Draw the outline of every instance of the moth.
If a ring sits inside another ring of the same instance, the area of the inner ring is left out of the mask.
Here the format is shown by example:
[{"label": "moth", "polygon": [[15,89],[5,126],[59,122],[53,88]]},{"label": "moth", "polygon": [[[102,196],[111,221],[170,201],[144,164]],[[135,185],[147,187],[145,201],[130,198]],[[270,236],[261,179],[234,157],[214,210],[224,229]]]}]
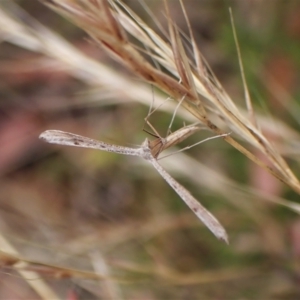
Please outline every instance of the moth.
[{"label": "moth", "polygon": [[150,142],[147,138],[138,148],[125,147],[107,143],[71,133],[57,130],[48,130],[42,133],[39,138],[44,141],[49,143],[63,145],[100,150],[115,153],[140,157],[150,163],[164,179],[174,190],[194,213],[218,239],[228,243],[228,237],[225,229],[215,217],[199,202],[195,199],[189,191],[175,180],[158,162],[157,158],[162,151],[180,142],[200,129],[196,124],[183,127],[176,131],[170,134],[165,138],[158,137],[154,140]]}]

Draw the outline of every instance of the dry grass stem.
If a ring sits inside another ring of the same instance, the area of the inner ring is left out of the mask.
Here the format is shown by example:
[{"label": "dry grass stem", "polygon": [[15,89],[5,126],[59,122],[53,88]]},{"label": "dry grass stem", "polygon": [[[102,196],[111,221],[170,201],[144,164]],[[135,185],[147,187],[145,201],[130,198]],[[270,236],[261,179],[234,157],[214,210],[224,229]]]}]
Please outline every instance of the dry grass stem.
[{"label": "dry grass stem", "polygon": [[[243,277],[248,278],[259,275],[263,272],[259,268],[236,269],[231,268],[217,271],[204,271],[187,274],[180,272],[165,265],[156,268],[152,267],[142,266],[135,264],[122,261],[114,261],[109,263],[109,266],[125,271],[128,275],[131,273],[135,273],[141,276],[150,275],[160,280],[177,285],[190,285],[210,283],[228,281]],[[90,280],[94,280],[109,281],[110,287],[109,287],[106,295],[108,299],[122,299],[122,298],[118,289],[115,285],[115,283],[133,283],[138,280],[129,280],[121,277],[117,278],[112,276],[104,276],[97,273],[75,269],[66,268],[36,261],[22,258],[16,255],[12,255],[2,252],[1,257],[2,262],[6,261],[12,269],[31,275],[35,274],[38,276],[45,276],[58,279],[61,278],[70,278],[74,280],[83,279]],[[44,299],[62,299],[50,293],[46,294],[38,293]],[[99,258],[94,256],[93,260],[97,260],[96,264],[99,264]],[[25,262],[27,266],[19,267],[16,266],[21,263],[23,266]],[[101,266],[100,274],[103,272],[103,267]],[[100,266],[96,266],[98,269]]]},{"label": "dry grass stem", "polygon": [[51,299],[55,300],[61,299],[51,288],[40,276],[39,273],[34,270],[30,269],[30,264],[25,260],[18,257],[19,253],[18,252],[5,237],[1,233],[0,238],[0,248],[1,246],[0,257],[1,265],[6,266],[13,267],[13,268],[42,299]]},{"label": "dry grass stem", "polygon": [[122,295],[121,297],[121,292],[114,280],[111,280],[110,269],[107,263],[104,258],[100,252],[101,251],[95,251],[90,254],[91,258],[95,271],[99,274],[103,274],[102,277],[104,274],[105,279],[101,279],[100,283],[103,287],[103,296],[105,299],[118,300],[123,299]]},{"label": "dry grass stem", "polygon": [[[21,274],[31,287],[44,299],[61,299],[47,286],[45,282],[41,277],[46,275],[52,278],[72,278],[76,279],[80,278],[98,280],[107,280],[108,277],[93,272],[75,269],[72,269],[45,263],[29,259],[26,259],[16,254],[12,254],[2,251],[0,253],[1,263],[14,270]],[[111,280],[117,280],[116,278],[110,277]]]},{"label": "dry grass stem", "polygon": [[230,15],[230,16],[233,32],[234,39],[237,51],[238,58],[241,74],[244,90],[244,96],[246,105],[250,120],[252,119],[253,124],[257,125],[255,118],[254,112],[253,108],[252,103],[249,92],[245,75],[244,68],[242,60],[242,56],[240,51],[240,47],[238,41],[237,33],[236,33],[234,21],[231,8],[229,9]]}]

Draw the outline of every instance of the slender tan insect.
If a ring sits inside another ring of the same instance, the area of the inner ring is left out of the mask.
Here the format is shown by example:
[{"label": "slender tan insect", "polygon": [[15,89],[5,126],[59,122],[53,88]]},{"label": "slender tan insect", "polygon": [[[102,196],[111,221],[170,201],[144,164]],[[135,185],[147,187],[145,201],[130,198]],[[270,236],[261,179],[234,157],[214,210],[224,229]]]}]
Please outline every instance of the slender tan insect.
[{"label": "slender tan insect", "polygon": [[172,98],[168,98],[157,107],[153,110],[154,102],[154,96],[150,108],[149,106],[149,111],[147,116],[145,119],[145,123],[150,127],[154,134],[144,129],[144,131],[157,138],[155,140],[149,141],[149,147],[154,158],[158,158],[159,154],[166,149],[181,142],[196,132],[202,129],[199,123],[197,123],[187,126],[185,126],[176,131],[172,133],[171,128],[175,118],[177,112],[182,103],[185,99],[184,95],[176,106],[174,110],[172,118],[168,128],[167,137],[162,137],[152,125],[149,120],[150,116],[161,106],[167,101]]},{"label": "slender tan insect", "polygon": [[[181,185],[172,177],[168,173],[157,161],[157,157],[161,152],[163,150],[181,141],[196,131],[196,125],[192,125],[190,126],[184,127],[173,133],[163,140],[160,138],[156,139],[156,144],[146,139],[139,148],[133,148],[120,146],[107,143],[71,133],[55,130],[47,130],[40,135],[40,139],[41,139],[49,143],[86,148],[90,148],[100,150],[121,154],[141,157],[150,163],[182,199],[187,205],[196,215],[211,231],[217,238],[228,243],[228,239],[227,234],[224,228],[215,217],[192,196],[188,190]],[[160,150],[155,150],[157,143],[161,145],[157,148]]]},{"label": "slender tan insect", "polygon": [[155,140],[149,141],[149,148],[151,149],[151,153],[153,157],[157,159],[160,153],[166,149],[167,149],[181,142],[196,132],[202,129],[201,128],[198,123],[183,127],[180,129],[170,134],[165,138],[156,135],[157,138]]}]

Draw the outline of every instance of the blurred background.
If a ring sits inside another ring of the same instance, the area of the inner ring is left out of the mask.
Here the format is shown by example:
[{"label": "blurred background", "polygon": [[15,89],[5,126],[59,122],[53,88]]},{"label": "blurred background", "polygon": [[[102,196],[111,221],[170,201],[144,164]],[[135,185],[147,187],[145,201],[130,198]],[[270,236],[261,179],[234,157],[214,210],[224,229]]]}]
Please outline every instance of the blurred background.
[{"label": "blurred background", "polygon": [[[37,138],[46,129],[64,130],[124,146],[140,145],[148,135],[143,130],[151,101],[163,96],[122,67],[89,41],[84,32],[37,1],[0,1],[0,32],[2,41],[0,51],[0,188],[0,225],[1,233],[22,258],[64,268],[84,270],[105,276],[105,280],[91,279],[87,276],[60,276],[59,272],[46,268],[39,274],[62,299],[300,299],[300,218],[292,209],[292,202],[298,203],[299,196],[243,156],[219,138],[161,161],[168,171],[213,213],[226,228],[229,235],[229,246],[220,242],[204,227],[176,194],[152,168],[138,159],[98,151],[45,144]],[[295,136],[293,151],[281,145],[285,156],[295,173],[299,175],[298,152],[299,111],[300,19],[300,2],[279,0],[207,1],[184,0],[186,8],[200,50],[224,87],[237,105],[244,107],[244,95],[228,7],[232,8],[247,80],[254,105],[266,134],[272,141],[275,122],[279,123]],[[0,286],[0,299],[41,299],[12,267],[2,262]],[[153,30],[159,30],[153,16],[157,18],[163,28],[167,28],[162,1],[146,1],[149,11],[138,1],[125,1]],[[174,111],[169,106],[169,102],[151,116],[150,121],[161,134],[165,135]],[[186,33],[186,24],[178,1],[172,1],[171,14],[175,23]],[[174,130],[192,122],[182,110],[175,117]],[[192,144],[212,135],[208,132],[200,132],[185,141],[181,147]],[[96,60],[91,69],[86,63],[86,59]]]}]

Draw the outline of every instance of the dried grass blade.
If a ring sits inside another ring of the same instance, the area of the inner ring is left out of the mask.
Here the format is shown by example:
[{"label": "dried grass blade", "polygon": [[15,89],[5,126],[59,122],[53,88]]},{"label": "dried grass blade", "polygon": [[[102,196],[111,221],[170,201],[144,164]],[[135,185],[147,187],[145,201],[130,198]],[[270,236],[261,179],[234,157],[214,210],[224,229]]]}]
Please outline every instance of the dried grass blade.
[{"label": "dried grass blade", "polygon": [[44,279],[40,277],[39,273],[32,271],[28,270],[29,262],[25,260],[19,258],[19,253],[15,248],[7,239],[7,238],[0,233],[0,257],[2,268],[2,272],[4,272],[3,267],[5,267],[4,262],[6,259],[6,263],[10,263],[15,270],[34,291],[39,295],[41,299],[48,300],[46,299],[60,300],[64,298],[59,297],[51,287]]},{"label": "dried grass blade", "polygon": [[[172,52],[170,48],[154,30],[153,30],[137,15],[128,7],[123,3],[118,1],[119,6],[115,5],[115,8],[119,14],[121,23],[127,30],[130,34],[136,37],[136,33],[144,32],[145,36],[140,36],[139,39],[141,42],[151,48],[154,52],[158,54],[165,63],[165,66],[168,70],[169,66],[174,64],[172,57]],[[119,5],[125,11],[127,12],[130,18],[121,10],[120,11]],[[116,4],[113,0],[112,3]],[[168,62],[166,65],[166,60]]]},{"label": "dried grass blade", "polygon": [[250,117],[250,119],[253,123],[257,128],[257,125],[256,118],[255,117],[251,99],[248,88],[247,82],[245,77],[245,73],[242,59],[241,54],[240,48],[237,36],[235,27],[234,20],[231,8],[229,8],[231,22],[233,33],[235,43],[237,51],[239,64],[242,80],[244,91],[245,100],[248,111],[248,113]]},{"label": "dried grass blade", "polygon": [[197,103],[200,101],[196,101],[198,97],[189,63],[188,59],[184,50],[178,31],[174,26],[171,19],[167,3],[165,6],[166,8],[166,12],[168,21],[170,36],[171,43],[174,57],[175,65],[176,63],[178,73],[184,86],[189,90],[190,90],[190,94],[192,94],[194,99],[191,100],[198,102]]},{"label": "dried grass blade", "polygon": [[115,17],[114,17],[110,8],[107,1],[106,0],[102,1],[104,0],[101,1],[104,12],[104,16],[105,16],[108,22],[110,30],[112,31],[114,36],[116,36],[117,39],[121,41],[126,41],[126,39],[125,32],[120,24]]},{"label": "dried grass blade", "polygon": [[[185,73],[186,79],[187,77],[188,86],[191,90],[193,92],[190,92],[194,95],[195,99],[198,99],[198,94],[195,85],[193,77],[193,74],[191,69],[189,60],[184,49],[178,30],[176,30],[175,33],[176,43],[178,50],[179,55],[178,59],[181,60],[181,64]],[[198,103],[200,102],[199,100]]]},{"label": "dried grass blade", "polygon": [[180,0],[181,7],[187,24],[190,38],[191,43],[193,50],[194,59],[197,67],[198,75],[204,79],[204,78],[208,77],[208,75],[200,52],[195,41],[194,35],[192,30],[190,22],[184,5],[182,0]]}]

